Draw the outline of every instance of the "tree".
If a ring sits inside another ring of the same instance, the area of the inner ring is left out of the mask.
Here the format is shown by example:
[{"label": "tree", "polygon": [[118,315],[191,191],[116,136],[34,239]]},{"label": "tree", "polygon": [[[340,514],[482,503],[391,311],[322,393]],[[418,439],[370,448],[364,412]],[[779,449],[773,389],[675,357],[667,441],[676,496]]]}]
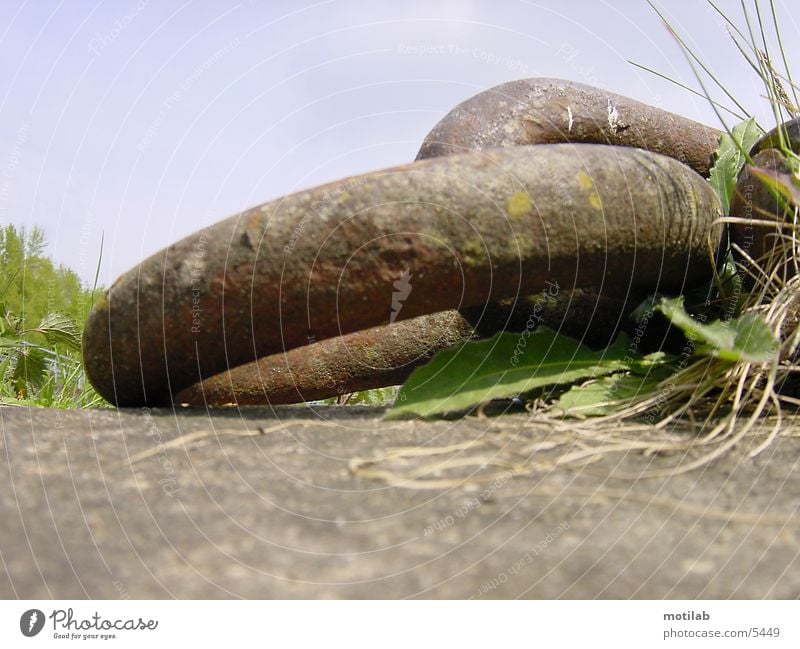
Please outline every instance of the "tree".
[{"label": "tree", "polygon": [[93,296],[92,290],[83,287],[76,273],[61,265],[56,266],[45,255],[46,244],[44,233],[35,226],[30,232],[8,224],[0,229],[0,401],[13,401],[23,399],[28,403],[43,405],[92,405],[99,400],[84,379],[81,360],[81,328]]},{"label": "tree", "polygon": [[85,318],[92,295],[91,291],[82,286],[77,274],[72,270],[61,265],[55,267],[51,260],[44,255],[46,244],[44,233],[39,227],[33,227],[30,231],[10,225],[0,228],[0,304],[4,305],[5,310],[21,318],[23,328],[34,328],[50,313],[62,313],[81,323]]}]

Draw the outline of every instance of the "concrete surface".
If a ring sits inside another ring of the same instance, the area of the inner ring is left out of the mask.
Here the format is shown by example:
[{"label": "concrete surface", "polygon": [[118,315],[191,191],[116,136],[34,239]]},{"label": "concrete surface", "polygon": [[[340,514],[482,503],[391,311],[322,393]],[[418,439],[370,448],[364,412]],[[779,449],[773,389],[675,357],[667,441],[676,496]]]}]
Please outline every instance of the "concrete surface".
[{"label": "concrete surface", "polygon": [[[529,428],[526,415],[444,422],[384,422],[379,407],[286,407],[215,411],[127,410],[64,411],[0,407],[0,522],[0,596],[7,598],[478,598],[800,598],[800,486],[797,481],[800,444],[796,424],[755,460],[747,458],[748,444],[706,468],[668,478],[630,479],[616,475],[675,465],[675,454],[626,453],[585,465],[553,465],[531,474],[514,475],[507,443],[536,444],[546,459],[548,431]],[[386,469],[408,476],[445,459],[452,463],[425,476],[436,481],[456,477],[455,483],[393,486],[366,471]],[[489,462],[478,469],[460,460],[482,454]],[[357,463],[354,458],[391,458],[391,462]],[[390,455],[395,447],[409,448],[400,458]],[[425,455],[432,445],[449,451]]]}]

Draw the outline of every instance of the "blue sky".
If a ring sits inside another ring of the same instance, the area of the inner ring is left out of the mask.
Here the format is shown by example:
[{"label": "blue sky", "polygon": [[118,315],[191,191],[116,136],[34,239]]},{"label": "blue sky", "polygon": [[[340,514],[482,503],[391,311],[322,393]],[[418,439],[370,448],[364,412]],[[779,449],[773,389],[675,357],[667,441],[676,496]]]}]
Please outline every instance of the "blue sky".
[{"label": "blue sky", "polygon": [[[75,269],[87,282],[94,274],[102,234],[106,238],[100,279],[105,285],[153,252],[194,231],[242,209],[303,188],[356,173],[410,161],[428,130],[456,103],[484,89],[511,79],[539,76],[560,77],[603,87],[717,126],[718,120],[706,102],[627,63],[629,58],[696,86],[679,48],[645,0],[610,2],[541,0],[359,2],[348,0],[313,2],[182,2],[77,0],[57,2],[0,2],[0,222],[44,228],[52,258]],[[730,41],[720,18],[703,0],[660,2],[681,34],[765,125],[772,125],[763,90]],[[788,0],[777,0],[789,60],[798,60],[799,10]],[[739,0],[719,0],[718,4],[742,26]]]}]

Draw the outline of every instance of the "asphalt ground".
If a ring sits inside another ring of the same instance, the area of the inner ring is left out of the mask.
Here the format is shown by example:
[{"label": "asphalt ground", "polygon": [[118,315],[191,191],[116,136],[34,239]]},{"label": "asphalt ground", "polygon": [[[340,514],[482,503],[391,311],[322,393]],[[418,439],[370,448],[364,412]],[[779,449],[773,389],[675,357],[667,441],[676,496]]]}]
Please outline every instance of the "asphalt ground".
[{"label": "asphalt ground", "polygon": [[[697,455],[633,450],[593,456],[594,462],[563,461],[565,430],[533,425],[526,414],[432,422],[384,422],[382,408],[339,406],[185,410],[65,410],[1,408],[0,596],[10,598],[791,598],[800,597],[800,482],[800,426],[786,423],[780,436],[754,459],[748,455],[764,438],[767,428],[708,465],[669,477],[640,477],[684,465]],[[675,430],[675,441],[686,441],[691,433]],[[577,434],[572,451],[584,449]]]}]

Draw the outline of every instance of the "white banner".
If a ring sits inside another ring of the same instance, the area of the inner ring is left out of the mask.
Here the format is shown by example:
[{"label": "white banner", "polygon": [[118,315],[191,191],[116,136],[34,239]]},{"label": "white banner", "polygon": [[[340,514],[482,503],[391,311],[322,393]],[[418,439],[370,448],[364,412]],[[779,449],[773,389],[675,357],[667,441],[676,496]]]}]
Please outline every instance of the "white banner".
[{"label": "white banner", "polygon": [[477,648],[563,646],[634,648],[662,646],[735,647],[800,647],[800,604],[796,601],[448,601],[249,601],[6,601],[0,602],[0,647],[97,646],[142,648],[198,646],[235,647],[338,647],[378,649],[440,647]]}]

